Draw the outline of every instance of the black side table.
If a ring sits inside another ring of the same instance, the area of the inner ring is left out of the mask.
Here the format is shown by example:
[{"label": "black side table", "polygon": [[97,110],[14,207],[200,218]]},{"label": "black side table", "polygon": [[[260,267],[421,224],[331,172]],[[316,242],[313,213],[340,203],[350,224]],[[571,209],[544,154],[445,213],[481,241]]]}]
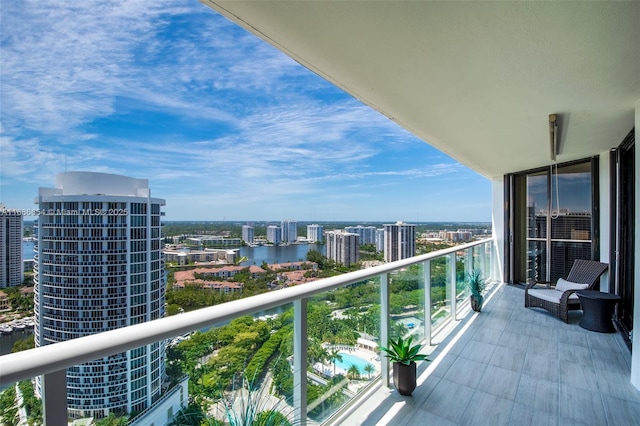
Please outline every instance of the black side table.
[{"label": "black side table", "polygon": [[583,317],[579,324],[583,328],[593,331],[605,333],[612,333],[616,331],[613,325],[612,318],[616,304],[621,300],[620,296],[613,294],[589,290],[578,290],[576,293],[582,306],[583,312]]}]

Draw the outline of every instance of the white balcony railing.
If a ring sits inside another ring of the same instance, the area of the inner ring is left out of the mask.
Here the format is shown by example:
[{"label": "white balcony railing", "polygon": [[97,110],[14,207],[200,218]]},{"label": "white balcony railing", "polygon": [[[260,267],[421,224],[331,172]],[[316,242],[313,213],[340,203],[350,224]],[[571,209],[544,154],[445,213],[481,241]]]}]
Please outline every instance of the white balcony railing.
[{"label": "white balcony railing", "polygon": [[[411,324],[411,333],[429,345],[431,336],[447,322],[456,319],[461,303],[467,303],[464,276],[473,269],[479,269],[484,277],[498,275],[491,269],[495,259],[492,238],[454,247],[297,286],[254,296],[177,315],[7,355],[0,357],[0,386],[43,375],[43,411],[45,424],[67,424],[66,387],[66,369],[76,365],[210,327],[241,317],[292,304],[294,309],[293,334],[293,415],[296,424],[307,424],[308,340],[307,303],[312,297],[354,284],[375,280],[379,293],[380,316],[379,327],[376,331],[378,342],[388,342],[393,316],[390,307],[391,288],[395,278],[414,265],[419,265],[421,287],[424,300],[419,303],[423,310],[420,324]],[[389,363],[382,357],[379,367],[382,386],[389,386]],[[446,279],[446,290],[431,285],[436,272]],[[428,311],[429,319],[424,320]]]}]

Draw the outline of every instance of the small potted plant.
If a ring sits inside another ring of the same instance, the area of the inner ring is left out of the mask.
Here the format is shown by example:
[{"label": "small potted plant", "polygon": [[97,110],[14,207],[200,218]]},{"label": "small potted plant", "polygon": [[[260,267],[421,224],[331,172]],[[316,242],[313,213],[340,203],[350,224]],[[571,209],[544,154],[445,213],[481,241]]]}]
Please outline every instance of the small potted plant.
[{"label": "small potted plant", "polygon": [[479,270],[474,270],[467,275],[467,284],[469,288],[470,292],[470,300],[472,309],[477,312],[481,312],[483,305],[483,293],[485,289],[485,280],[483,279]]},{"label": "small potted plant", "polygon": [[412,345],[413,336],[409,336],[406,340],[399,336],[397,341],[390,340],[389,347],[381,346],[381,349],[393,364],[393,381],[396,388],[401,395],[411,395],[416,386],[416,361],[429,361],[427,355],[418,353],[422,345]]}]

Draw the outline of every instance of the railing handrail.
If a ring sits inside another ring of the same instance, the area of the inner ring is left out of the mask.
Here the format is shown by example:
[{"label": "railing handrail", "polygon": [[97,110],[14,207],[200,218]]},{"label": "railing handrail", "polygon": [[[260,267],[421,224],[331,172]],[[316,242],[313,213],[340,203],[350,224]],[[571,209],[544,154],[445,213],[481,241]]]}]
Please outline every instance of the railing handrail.
[{"label": "railing handrail", "polygon": [[133,325],[6,355],[0,357],[0,386],[65,369],[69,367],[181,335],[191,331],[213,326],[238,317],[256,313],[374,277],[429,260],[492,241],[492,237],[369,268],[323,279],[302,285],[257,295],[139,324]]}]

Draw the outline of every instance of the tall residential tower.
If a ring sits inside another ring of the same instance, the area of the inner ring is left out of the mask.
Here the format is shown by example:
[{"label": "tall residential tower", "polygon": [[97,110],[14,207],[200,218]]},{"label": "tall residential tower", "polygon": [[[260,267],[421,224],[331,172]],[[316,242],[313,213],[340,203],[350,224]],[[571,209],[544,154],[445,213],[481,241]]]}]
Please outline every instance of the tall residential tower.
[{"label": "tall residential tower", "polygon": [[415,256],[416,247],[415,234],[415,225],[404,223],[399,221],[394,224],[384,224],[384,258],[385,262],[391,262]]},{"label": "tall residential tower", "polygon": [[347,267],[359,261],[359,235],[354,233],[349,233],[339,230],[329,231],[325,233],[326,241],[326,256],[330,259],[342,264]]},{"label": "tall residential tower", "polygon": [[0,203],[0,288],[13,287],[21,285],[23,280],[22,242],[23,232],[23,218],[21,212],[15,211],[10,209],[6,209],[4,205]]},{"label": "tall residential tower", "polygon": [[242,228],[242,240],[246,243],[251,245],[254,241],[255,230],[253,226],[249,225],[243,225]]},{"label": "tall residential tower", "polygon": [[275,225],[269,225],[266,229],[266,234],[267,241],[276,245],[281,243],[282,241],[282,232],[281,228]]},{"label": "tall residential tower", "polygon": [[281,222],[282,238],[282,242],[285,243],[296,242],[297,238],[297,221],[291,220],[285,220]]},{"label": "tall residential tower", "polygon": [[[165,283],[161,250],[161,208],[165,203],[164,199],[152,198],[147,180],[109,174],[86,172],[71,172],[57,174],[55,188],[39,188],[38,242],[36,259],[35,346],[42,346],[160,318],[165,314]],[[143,411],[160,398],[165,374],[165,342],[157,342],[67,369],[67,396],[69,415],[74,418],[90,416],[103,417],[112,412],[119,414]],[[38,382],[37,390],[40,394],[42,384]]]},{"label": "tall residential tower", "polygon": [[312,225],[307,225],[307,240],[310,242],[319,242],[323,241],[324,237],[323,236],[323,227],[322,225],[314,224],[310,224]]}]

